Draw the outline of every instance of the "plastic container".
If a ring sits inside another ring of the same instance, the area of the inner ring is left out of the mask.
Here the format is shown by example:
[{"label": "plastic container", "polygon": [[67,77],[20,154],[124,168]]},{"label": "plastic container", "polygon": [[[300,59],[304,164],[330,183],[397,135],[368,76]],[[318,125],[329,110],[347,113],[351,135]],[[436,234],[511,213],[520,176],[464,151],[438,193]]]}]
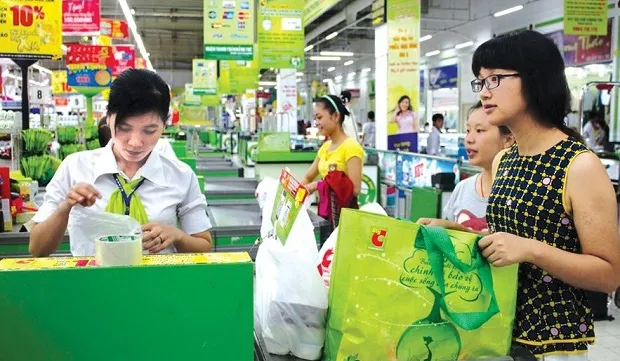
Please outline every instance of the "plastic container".
[{"label": "plastic container", "polygon": [[141,264],[142,260],[142,235],[122,235],[120,236],[108,236],[100,237],[95,240],[95,257],[97,265],[102,266],[133,266]]}]

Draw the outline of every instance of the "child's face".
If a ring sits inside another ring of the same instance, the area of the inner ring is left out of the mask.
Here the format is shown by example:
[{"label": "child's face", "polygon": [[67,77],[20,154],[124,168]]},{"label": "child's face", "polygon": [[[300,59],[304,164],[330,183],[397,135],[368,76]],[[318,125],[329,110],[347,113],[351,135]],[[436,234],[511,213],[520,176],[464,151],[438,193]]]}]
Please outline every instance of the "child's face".
[{"label": "child's face", "polygon": [[470,159],[470,164],[481,167],[490,171],[495,156],[503,149],[509,145],[509,136],[505,136],[501,134],[498,127],[489,124],[487,117],[482,109],[476,109],[469,118],[467,124],[467,134],[465,138],[465,142],[466,150]]}]

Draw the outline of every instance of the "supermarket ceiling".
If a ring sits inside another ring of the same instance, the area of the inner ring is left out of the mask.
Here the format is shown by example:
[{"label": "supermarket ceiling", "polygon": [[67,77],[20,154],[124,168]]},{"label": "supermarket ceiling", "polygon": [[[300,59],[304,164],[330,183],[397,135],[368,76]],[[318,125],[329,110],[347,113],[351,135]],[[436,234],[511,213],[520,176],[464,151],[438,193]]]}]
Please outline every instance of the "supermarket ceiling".
[{"label": "supermarket ceiling", "polygon": [[[191,69],[191,59],[201,57],[203,48],[203,9],[212,0],[177,0],[166,2],[159,0],[127,0],[144,43],[154,67],[159,70]],[[320,51],[330,50],[337,51],[347,50],[355,53],[355,61],[367,61],[374,57],[374,30],[371,11],[373,0],[340,0],[338,4],[311,23],[306,25],[306,44],[317,44],[306,56],[316,55]],[[428,47],[451,46],[471,39],[473,29],[468,29],[467,24],[478,19],[491,16],[493,12],[524,3],[516,0],[422,0],[422,12],[421,35],[433,35],[433,41],[422,43],[422,52],[433,50]],[[124,19],[119,3],[115,0],[102,0],[102,17]],[[308,61],[306,72],[323,73],[331,64]],[[337,30],[340,34],[332,40],[325,40],[325,36]],[[62,64],[47,63],[52,68],[60,68]],[[65,39],[65,42],[78,41],[80,39]],[[529,0],[525,3],[537,2],[543,0]]]}]

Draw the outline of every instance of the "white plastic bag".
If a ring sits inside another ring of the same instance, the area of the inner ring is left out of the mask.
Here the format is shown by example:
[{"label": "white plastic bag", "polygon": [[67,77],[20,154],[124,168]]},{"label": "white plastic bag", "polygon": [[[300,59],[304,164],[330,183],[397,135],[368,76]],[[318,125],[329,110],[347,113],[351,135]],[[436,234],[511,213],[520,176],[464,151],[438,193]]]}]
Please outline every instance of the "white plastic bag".
[{"label": "white plastic bag", "polygon": [[[320,276],[321,276],[326,287],[330,287],[330,281],[332,265],[338,239],[338,227],[337,227],[323,245],[315,262],[316,268]],[[360,210],[367,212],[387,216],[386,211],[377,203],[371,203],[361,207]]]},{"label": "white plastic bag", "polygon": [[80,206],[75,206],[71,212],[71,223],[70,225],[73,235],[81,240],[71,240],[71,251],[74,256],[95,256],[95,240],[101,237],[108,236],[128,236],[142,234],[141,225],[134,219],[128,216],[98,211],[93,209]]},{"label": "white plastic bag", "polygon": [[[327,290],[316,270],[315,260],[318,256],[313,226],[305,206],[302,206],[285,245],[272,236],[264,238],[256,257],[255,309],[265,343],[268,352],[282,355],[291,353],[296,357],[308,360],[319,360],[325,339],[325,333],[328,296]],[[265,203],[263,210],[263,219],[270,218],[276,191],[273,196],[267,198],[271,201]]]}]

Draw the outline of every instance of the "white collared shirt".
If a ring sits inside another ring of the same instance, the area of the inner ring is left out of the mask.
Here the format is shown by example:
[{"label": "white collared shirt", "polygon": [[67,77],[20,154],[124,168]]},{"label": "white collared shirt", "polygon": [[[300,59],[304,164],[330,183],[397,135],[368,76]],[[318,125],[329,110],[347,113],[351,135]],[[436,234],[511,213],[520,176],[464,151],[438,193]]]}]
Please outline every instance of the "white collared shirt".
[{"label": "white collared shirt", "polygon": [[171,145],[169,140],[165,139],[159,139],[157,143],[155,148],[163,155],[170,157],[174,159],[178,159],[175,152]]},{"label": "white collared shirt", "polygon": [[[150,223],[159,223],[177,226],[184,232],[191,235],[209,230],[212,226],[206,213],[206,200],[199,187],[197,178],[190,167],[177,159],[161,154],[156,146],[146,162],[138,171],[134,178],[145,177],[146,181],[136,192],[140,196]],[[75,153],[65,159],[46,188],[45,201],[33,219],[37,223],[43,222],[55,212],[60,203],[65,200],[70,189],[78,183],[92,184],[103,195],[93,206],[94,210],[105,211],[110,196],[118,188],[112,175],[117,173],[129,180],[119,169],[112,151],[113,140],[106,147],[95,150]],[[68,229],[72,255],[77,256],[94,256],[94,239],[72,227],[72,218],[70,214]],[[161,253],[173,253],[175,248],[171,247]]]}]

